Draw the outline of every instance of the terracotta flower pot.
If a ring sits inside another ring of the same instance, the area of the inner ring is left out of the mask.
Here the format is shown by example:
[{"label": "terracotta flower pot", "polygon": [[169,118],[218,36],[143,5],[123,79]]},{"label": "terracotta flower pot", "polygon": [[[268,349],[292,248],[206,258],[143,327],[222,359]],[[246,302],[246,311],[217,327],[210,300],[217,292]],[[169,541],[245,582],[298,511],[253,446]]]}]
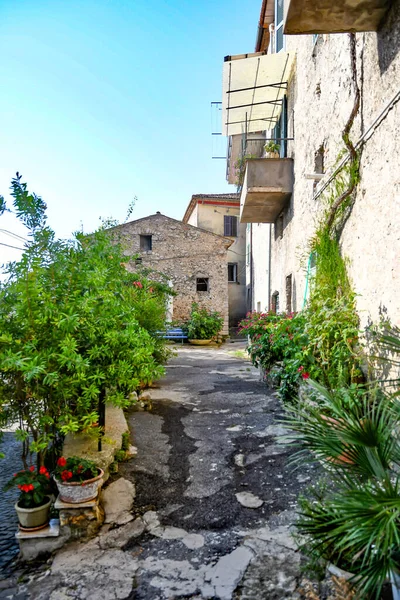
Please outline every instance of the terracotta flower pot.
[{"label": "terracotta flower pot", "polygon": [[102,483],[102,477],[104,476],[104,472],[100,467],[98,476],[82,482],[63,482],[55,478],[54,477],[59,493],[59,499],[64,502],[74,504],[83,503],[95,499],[97,496],[99,487]]},{"label": "terracotta flower pot", "polygon": [[205,339],[188,339],[189,343],[193,345],[197,345],[202,346],[207,345],[211,343],[211,339],[203,340]]},{"label": "terracotta flower pot", "polygon": [[18,501],[15,505],[15,508],[21,528],[35,530],[43,528],[47,526],[49,519],[48,519],[51,502],[50,498],[46,497],[45,500],[47,500],[45,503],[39,506],[31,508],[23,508],[18,505]]}]

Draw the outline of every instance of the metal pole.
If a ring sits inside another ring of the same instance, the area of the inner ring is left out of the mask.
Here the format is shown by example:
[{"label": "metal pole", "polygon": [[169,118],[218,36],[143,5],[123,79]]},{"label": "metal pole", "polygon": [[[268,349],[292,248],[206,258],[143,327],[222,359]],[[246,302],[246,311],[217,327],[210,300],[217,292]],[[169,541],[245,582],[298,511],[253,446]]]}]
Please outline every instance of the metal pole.
[{"label": "metal pole", "polygon": [[98,420],[99,427],[98,450],[99,452],[102,451],[102,439],[104,435],[105,427],[105,390],[102,386],[99,397],[98,410],[99,419]]}]

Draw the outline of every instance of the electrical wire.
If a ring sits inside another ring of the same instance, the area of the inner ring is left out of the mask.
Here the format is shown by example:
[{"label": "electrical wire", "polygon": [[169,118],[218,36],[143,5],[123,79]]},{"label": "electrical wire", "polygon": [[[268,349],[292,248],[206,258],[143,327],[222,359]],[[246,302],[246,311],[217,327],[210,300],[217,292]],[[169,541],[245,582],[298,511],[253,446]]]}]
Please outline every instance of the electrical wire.
[{"label": "electrical wire", "polygon": [[0,232],[4,233],[21,240],[25,242],[27,242],[26,238],[23,237],[8,230],[4,229],[0,229]]},{"label": "electrical wire", "polygon": [[1,242],[0,241],[0,245],[5,246],[11,248],[17,249],[18,250],[22,250],[23,252],[24,248],[22,248],[11,245]]}]

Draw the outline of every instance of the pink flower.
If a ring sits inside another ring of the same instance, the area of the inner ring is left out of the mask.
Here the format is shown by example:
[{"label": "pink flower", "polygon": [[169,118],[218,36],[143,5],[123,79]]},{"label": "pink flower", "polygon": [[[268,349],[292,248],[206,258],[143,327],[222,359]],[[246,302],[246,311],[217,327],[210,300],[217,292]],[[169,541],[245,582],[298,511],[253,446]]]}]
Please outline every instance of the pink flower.
[{"label": "pink flower", "polygon": [[310,376],[311,375],[307,372],[302,372],[301,375],[304,380],[308,379]]},{"label": "pink flower", "polygon": [[302,372],[304,368],[305,367],[301,366],[298,368],[298,372]]}]

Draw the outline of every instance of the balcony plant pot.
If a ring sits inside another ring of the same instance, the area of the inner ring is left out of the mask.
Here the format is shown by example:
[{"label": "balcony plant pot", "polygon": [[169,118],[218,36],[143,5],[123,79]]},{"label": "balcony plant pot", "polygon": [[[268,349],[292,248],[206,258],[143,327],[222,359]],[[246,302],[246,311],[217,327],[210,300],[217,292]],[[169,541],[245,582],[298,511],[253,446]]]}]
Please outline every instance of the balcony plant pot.
[{"label": "balcony plant pot", "polygon": [[92,500],[97,497],[99,488],[103,482],[102,479],[104,475],[104,471],[98,467],[99,474],[95,477],[81,482],[64,482],[54,477],[59,493],[59,499],[63,502],[74,504],[84,503]]},{"label": "balcony plant pot", "polygon": [[189,343],[193,345],[204,346],[210,344],[212,340],[210,339],[188,339]]},{"label": "balcony plant pot", "polygon": [[41,529],[47,526],[49,521],[49,512],[51,503],[51,499],[47,496],[46,496],[43,504],[32,508],[24,508],[20,507],[18,501],[15,505],[15,509],[18,517],[20,529],[33,531]]},{"label": "balcony plant pot", "polygon": [[280,158],[280,153],[278,152],[266,152],[265,158]]}]

